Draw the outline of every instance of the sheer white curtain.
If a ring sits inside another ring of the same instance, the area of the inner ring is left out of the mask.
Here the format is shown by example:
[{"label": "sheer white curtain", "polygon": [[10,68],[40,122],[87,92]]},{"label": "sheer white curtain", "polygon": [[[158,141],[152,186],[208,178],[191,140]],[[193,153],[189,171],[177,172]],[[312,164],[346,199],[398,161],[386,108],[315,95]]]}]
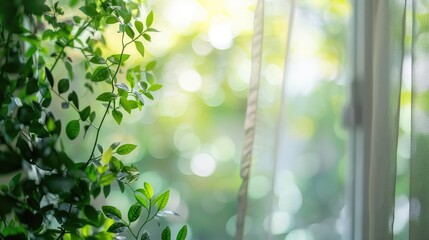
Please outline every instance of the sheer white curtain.
[{"label": "sheer white curtain", "polygon": [[[348,66],[346,86],[350,89],[346,94],[348,99],[344,109],[344,120],[348,133],[348,142],[347,153],[347,168],[338,168],[343,172],[346,184],[339,186],[344,188],[344,201],[337,202],[337,215],[321,221],[315,218],[307,222],[277,210],[282,201],[296,202],[300,198],[300,204],[305,204],[306,199],[314,197],[311,193],[297,189],[296,167],[302,159],[299,155],[306,151],[297,151],[298,145],[294,145],[290,131],[291,120],[287,117],[291,109],[288,105],[288,81],[292,81],[295,75],[289,73],[291,67],[296,67],[292,49],[305,47],[302,43],[309,39],[301,39],[299,22],[306,17],[299,10],[300,0],[283,2],[259,0],[255,13],[255,30],[252,45],[252,70],[245,128],[246,132],[241,174],[243,184],[240,192],[237,219],[237,239],[286,239],[294,228],[311,229],[297,234],[303,239],[320,239],[314,233],[321,227],[332,227],[338,234],[324,234],[332,239],[370,240],[407,238],[412,240],[425,239],[429,236],[429,62],[429,0],[355,0],[351,2],[352,16],[348,24],[349,36],[348,58],[342,64]],[[409,204],[409,217],[394,214],[398,179],[397,163],[398,135],[402,131],[398,119],[408,113],[401,108],[401,95],[409,93],[402,87],[403,77],[412,82],[411,97],[410,133],[411,153],[405,165],[409,174],[409,192],[405,194]],[[276,23],[266,16],[269,8],[280,14],[284,24],[276,30],[284,32],[284,37],[275,43],[281,45],[277,53],[283,60],[281,81],[275,85],[275,90],[266,91],[268,78],[265,73],[270,66],[263,61],[271,54],[273,41],[269,28]],[[329,193],[332,186],[323,185],[323,180],[333,172],[323,171],[323,166],[330,163],[325,158],[341,158],[334,154],[329,154],[329,140],[318,142],[325,150],[314,157],[311,163],[318,164],[320,173],[313,174],[307,182],[323,188],[315,189],[319,197],[325,192]],[[248,189],[253,180],[258,187],[257,182],[269,179],[270,193],[249,199]],[[395,221],[408,222],[404,235],[396,236],[393,228]],[[412,59],[410,77],[404,72],[404,61],[407,57]],[[311,81],[303,71],[300,81],[310,85]],[[267,91],[270,95],[269,100],[263,96]],[[281,197],[277,192],[286,189]],[[314,66],[310,62],[307,70]],[[332,164],[342,164],[339,160]],[[323,107],[323,98],[319,107]]]}]

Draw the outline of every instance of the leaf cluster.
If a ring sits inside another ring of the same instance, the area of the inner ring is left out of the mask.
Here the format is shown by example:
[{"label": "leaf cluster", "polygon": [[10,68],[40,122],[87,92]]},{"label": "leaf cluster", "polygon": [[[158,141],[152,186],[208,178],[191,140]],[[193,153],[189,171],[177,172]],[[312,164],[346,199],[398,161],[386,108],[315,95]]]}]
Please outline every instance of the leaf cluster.
[{"label": "leaf cluster", "polygon": [[[127,230],[134,238],[150,239],[149,234],[143,230],[147,223],[169,211],[162,211],[168,202],[169,190],[155,196],[149,182],[135,191],[130,184],[138,179],[140,171],[133,165],[125,165],[121,159],[138,147],[134,144],[113,143],[104,150],[98,142],[105,120],[109,115],[120,125],[125,111],[130,115],[133,110],[144,108],[145,101],[154,99],[152,93],[163,86],[155,82],[153,71],[156,66],[155,61],[125,69],[129,55],[124,52],[132,44],[144,58],[145,52],[144,42],[151,41],[151,34],[158,31],[152,27],[155,15],[150,11],[141,22],[142,11],[138,3],[113,0],[97,1],[86,1],[85,5],[80,7],[81,14],[68,19],[63,18],[64,10],[58,2],[53,3],[43,0],[4,1],[0,7],[0,78],[2,85],[0,93],[0,174],[15,174],[8,183],[0,186],[0,239],[110,239]],[[95,208],[92,201],[102,195],[107,198],[115,184],[124,194],[125,186],[129,186],[136,201],[128,210],[128,223],[123,219],[120,211],[113,206],[103,206],[101,210]],[[117,25],[123,49],[117,54],[105,56],[100,47],[106,40],[102,37],[95,37],[109,25]],[[94,140],[87,159],[78,159],[67,155],[67,147],[61,140],[63,135],[73,141],[92,136]],[[112,90],[94,96],[95,103],[104,106],[100,113],[94,105],[80,101],[83,95],[77,84],[82,84],[89,92],[94,93],[105,85]],[[80,51],[84,63],[85,79],[76,79],[75,73],[77,65],[68,53],[72,49]],[[69,111],[75,116],[64,123],[53,110],[56,104],[61,106],[62,111]],[[60,77],[56,67],[62,63],[67,75]],[[133,231],[131,224],[140,222],[138,232]],[[186,238],[186,226],[181,231],[179,240]],[[79,1],[71,0],[69,6],[74,7]],[[119,77],[119,72],[125,72],[125,80]],[[46,47],[49,43],[54,43],[53,47]]]}]

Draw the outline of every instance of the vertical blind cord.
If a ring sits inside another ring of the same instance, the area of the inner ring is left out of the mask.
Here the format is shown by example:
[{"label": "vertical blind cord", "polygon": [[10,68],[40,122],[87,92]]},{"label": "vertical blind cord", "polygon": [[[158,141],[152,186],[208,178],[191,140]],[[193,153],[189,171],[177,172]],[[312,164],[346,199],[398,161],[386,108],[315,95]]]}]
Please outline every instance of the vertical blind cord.
[{"label": "vertical blind cord", "polygon": [[[277,122],[276,125],[276,140],[274,150],[274,154],[272,173],[272,178],[270,206],[271,214],[268,220],[268,230],[271,231],[272,227],[273,216],[275,197],[275,191],[277,171],[276,170],[280,155],[280,147],[282,135],[282,124],[284,121],[284,116],[283,112],[285,107],[286,95],[286,84],[287,70],[290,48],[291,38],[292,34],[294,17],[295,9],[295,0],[289,0],[289,16],[287,24],[285,56],[282,80],[280,89],[281,93],[280,104]],[[272,235],[270,232],[268,240],[272,240]]]},{"label": "vertical blind cord", "polygon": [[247,204],[247,196],[251,163],[251,159],[255,134],[255,130],[257,110],[260,78],[261,74],[262,51],[264,28],[264,0],[258,0],[254,18],[254,33],[252,39],[252,57],[251,55],[252,65],[249,90],[244,130],[245,130],[243,154],[241,164],[240,175],[242,179],[242,184],[239,190],[236,229],[236,240],[243,240],[245,219]]}]

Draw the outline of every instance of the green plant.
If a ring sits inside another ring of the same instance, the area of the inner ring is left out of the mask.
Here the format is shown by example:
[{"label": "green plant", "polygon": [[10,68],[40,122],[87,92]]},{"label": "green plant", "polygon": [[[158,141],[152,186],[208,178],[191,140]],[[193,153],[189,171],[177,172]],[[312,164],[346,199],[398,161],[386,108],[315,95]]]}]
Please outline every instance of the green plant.
[{"label": "green plant", "polygon": [[[63,16],[65,11],[55,2],[48,6],[45,0],[19,0],[15,1],[1,1],[0,6],[0,81],[0,174],[18,173],[11,178],[8,185],[0,185],[0,239],[112,239],[119,233],[127,232],[130,237],[137,239],[150,239],[148,232],[144,231],[146,224],[160,215],[168,202],[169,190],[156,196],[149,182],[141,188],[135,189],[129,184],[138,179],[139,172],[135,165],[124,165],[121,158],[134,150],[138,145],[114,143],[104,149],[98,142],[106,117],[110,114],[119,125],[122,120],[124,111],[130,114],[133,110],[143,108],[146,99],[154,100],[151,93],[163,87],[155,82],[152,71],[157,64],[154,60],[143,67],[139,65],[125,70],[125,63],[130,57],[124,50],[133,45],[143,57],[145,53],[143,41],[151,41],[150,34],[158,31],[152,27],[153,13],[146,14],[144,23],[139,20],[141,15],[140,2],[112,0],[98,1],[88,1],[78,9],[85,15],[68,18]],[[79,51],[83,59],[86,80],[79,80],[89,92],[109,86],[110,90],[99,94],[95,99],[104,105],[100,119],[93,105],[83,106],[79,100],[82,95],[78,88],[74,89],[71,83],[76,76],[69,50]],[[129,187],[136,201],[128,210],[127,220],[115,206],[103,206],[100,212],[93,205],[93,200],[102,194],[107,198],[114,183],[123,192]],[[66,154],[67,148],[60,139],[64,134],[71,140],[76,140],[79,135],[88,138],[91,133],[95,134],[88,159],[75,159]],[[120,53],[104,57],[101,47],[105,41],[102,35],[96,35],[105,29],[107,25],[118,25],[122,48]],[[74,117],[65,124],[56,115],[55,108],[59,104],[64,111],[69,111]],[[54,77],[54,71],[62,62],[68,76]],[[186,239],[187,227],[183,226],[176,239]],[[162,239],[170,239],[170,230],[167,226],[162,233]],[[125,72],[126,84],[120,77],[121,72]],[[70,7],[74,7],[79,1],[71,0]],[[140,226],[130,225],[140,220]]]}]

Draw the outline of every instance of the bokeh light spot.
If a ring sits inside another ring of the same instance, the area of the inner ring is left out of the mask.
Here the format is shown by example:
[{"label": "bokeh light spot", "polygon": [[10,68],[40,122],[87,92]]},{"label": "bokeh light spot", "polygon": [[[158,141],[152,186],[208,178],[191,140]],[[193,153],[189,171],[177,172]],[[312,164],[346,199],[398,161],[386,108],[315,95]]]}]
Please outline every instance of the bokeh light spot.
[{"label": "bokeh light spot", "polygon": [[212,156],[208,154],[204,153],[202,153],[193,157],[191,161],[191,169],[194,174],[202,177],[206,177],[212,175],[214,172],[216,168],[216,162]]}]

